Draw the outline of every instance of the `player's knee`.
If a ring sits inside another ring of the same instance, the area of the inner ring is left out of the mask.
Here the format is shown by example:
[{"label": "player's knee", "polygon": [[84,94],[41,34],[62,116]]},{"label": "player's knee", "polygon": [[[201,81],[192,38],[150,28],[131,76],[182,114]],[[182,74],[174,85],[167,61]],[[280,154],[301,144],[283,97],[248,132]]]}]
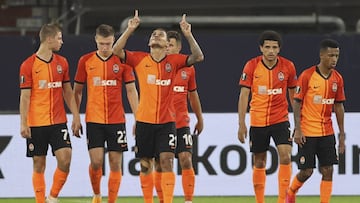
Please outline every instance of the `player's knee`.
[{"label": "player's knee", "polygon": [[192,167],[192,160],[191,153],[184,153],[184,154],[180,156],[179,154],[180,164],[182,169],[191,169]]},{"label": "player's knee", "polygon": [[311,168],[307,169],[304,169],[300,170],[300,171],[297,177],[298,177],[299,181],[304,182],[312,175],[313,171],[313,169]]},{"label": "player's knee", "polygon": [[161,168],[162,172],[169,172],[173,170],[174,155],[173,153],[165,152],[166,153],[161,153],[160,158]]},{"label": "player's knee", "polygon": [[152,172],[153,164],[152,166],[152,161],[148,159],[141,159],[140,162],[141,172],[145,174],[148,174]]},{"label": "player's knee", "polygon": [[322,166],[321,168],[320,166],[320,171],[323,177],[323,180],[330,181],[332,180],[333,172],[333,167],[331,166]]},{"label": "player's knee", "polygon": [[291,161],[291,146],[286,144],[280,144],[282,145],[278,145],[278,151],[280,164],[289,164]]}]

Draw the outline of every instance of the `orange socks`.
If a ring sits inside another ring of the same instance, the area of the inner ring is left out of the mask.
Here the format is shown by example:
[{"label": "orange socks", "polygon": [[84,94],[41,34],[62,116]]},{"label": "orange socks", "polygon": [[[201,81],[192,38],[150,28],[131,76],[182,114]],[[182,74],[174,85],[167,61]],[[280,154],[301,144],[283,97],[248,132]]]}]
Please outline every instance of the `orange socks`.
[{"label": "orange socks", "polygon": [[93,170],[91,166],[89,166],[89,174],[92,187],[93,191],[95,195],[99,195],[100,193],[100,183],[102,175],[102,168],[100,168],[97,170]]},{"label": "orange socks", "polygon": [[163,194],[161,186],[161,179],[162,179],[161,177],[162,173],[160,172],[155,171],[154,174],[154,176],[155,180],[154,178],[155,187],[159,201],[161,203],[163,203]]},{"label": "orange socks", "polygon": [[266,176],[265,168],[258,168],[254,167],[253,170],[253,184],[255,193],[256,201],[258,203],[263,203],[265,202],[264,199],[265,186]]},{"label": "orange socks", "polygon": [[115,203],[117,198],[120,185],[122,177],[122,175],[120,171],[110,171],[110,173],[108,183],[108,202],[111,203]]},{"label": "orange socks", "polygon": [[35,197],[36,203],[45,203],[45,180],[44,173],[41,173],[33,172],[32,178],[34,193],[35,193]]},{"label": "orange socks", "polygon": [[323,203],[329,203],[330,201],[332,190],[332,181],[326,181],[322,180],[320,186],[320,202]]},{"label": "orange socks", "polygon": [[148,174],[146,175],[142,173],[140,173],[140,181],[143,194],[144,202],[147,203],[153,203],[153,194],[154,182],[153,173]]},{"label": "orange socks", "polygon": [[55,198],[57,198],[59,194],[59,193],[66,181],[67,177],[69,173],[67,171],[67,173],[62,171],[58,168],[57,167],[54,173],[53,179],[53,183],[52,187],[50,191],[50,195]]},{"label": "orange socks", "polygon": [[182,170],[182,184],[184,193],[185,201],[192,201],[194,192],[195,178],[195,174],[193,169],[192,168],[190,169],[186,169]]},{"label": "orange socks", "polygon": [[175,182],[175,176],[174,172],[163,172],[162,175],[161,186],[162,186],[164,201],[164,203],[172,203],[174,194]]},{"label": "orange socks", "polygon": [[285,202],[286,194],[286,192],[290,184],[291,174],[292,170],[291,168],[291,164],[283,165],[285,164],[280,164],[278,174],[278,188],[279,192],[278,199],[278,203],[281,203]]},{"label": "orange socks", "polygon": [[295,195],[299,189],[304,183],[299,181],[297,177],[298,176],[295,176],[292,182],[290,187],[287,192],[288,192],[289,195]]}]

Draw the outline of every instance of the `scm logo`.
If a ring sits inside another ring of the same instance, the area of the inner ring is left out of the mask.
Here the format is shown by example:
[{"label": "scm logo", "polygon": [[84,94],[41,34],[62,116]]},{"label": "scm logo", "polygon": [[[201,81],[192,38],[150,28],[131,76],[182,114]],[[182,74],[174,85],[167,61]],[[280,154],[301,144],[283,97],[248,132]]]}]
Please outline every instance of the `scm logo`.
[{"label": "scm logo", "polygon": [[334,98],[330,99],[322,99],[322,104],[334,104]]},{"label": "scm logo", "polygon": [[169,86],[171,83],[171,79],[164,80],[158,79],[155,80],[155,85],[164,86]]},{"label": "scm logo", "polygon": [[282,94],[282,88],[277,88],[279,89],[268,89],[267,92],[268,95],[275,95]]},{"label": "scm logo", "polygon": [[62,87],[62,82],[60,81],[56,82],[50,82],[47,84],[48,88],[58,88]]},{"label": "scm logo", "polygon": [[101,82],[101,86],[116,86],[117,85],[117,81],[115,80],[102,80]]}]

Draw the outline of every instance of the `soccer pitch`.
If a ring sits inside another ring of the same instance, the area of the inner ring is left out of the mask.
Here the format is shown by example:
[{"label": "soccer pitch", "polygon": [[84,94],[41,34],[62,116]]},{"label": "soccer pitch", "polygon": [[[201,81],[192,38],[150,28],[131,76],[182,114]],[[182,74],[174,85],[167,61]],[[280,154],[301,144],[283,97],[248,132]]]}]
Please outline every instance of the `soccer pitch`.
[{"label": "soccer pitch", "polygon": [[[230,196],[232,197],[224,196],[208,196],[204,197],[194,197],[193,203],[232,203],[241,202],[248,203],[255,202],[255,198],[252,196]],[[360,196],[333,196],[331,199],[331,203],[360,203]],[[63,197],[59,198],[61,203],[91,203],[91,197],[81,197],[75,198],[73,197],[69,198]],[[35,202],[33,198],[0,198],[0,203],[31,203]],[[297,196],[297,203],[315,203],[320,201],[318,196]],[[117,202],[126,203],[143,203],[143,199],[140,197],[119,197]],[[277,197],[273,196],[267,196],[265,199],[267,203],[277,203]],[[184,203],[183,197],[175,197],[173,203]],[[107,198],[103,198],[103,203],[107,202]],[[156,198],[154,202],[158,202]]]}]

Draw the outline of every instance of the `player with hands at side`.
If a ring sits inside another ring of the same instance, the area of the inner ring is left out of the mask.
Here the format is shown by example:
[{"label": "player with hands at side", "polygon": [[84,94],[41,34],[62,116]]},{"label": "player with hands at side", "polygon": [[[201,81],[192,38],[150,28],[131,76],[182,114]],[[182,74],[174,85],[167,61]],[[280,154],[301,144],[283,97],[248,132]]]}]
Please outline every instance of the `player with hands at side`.
[{"label": "player with hands at side", "polygon": [[125,64],[121,63],[119,57],[113,54],[112,49],[115,39],[115,32],[112,26],[104,24],[100,24],[96,29],[95,40],[97,46],[97,50],[83,55],[79,60],[78,67],[75,78],[74,91],[76,102],[79,107],[82,99],[82,95],[84,84],[87,88],[86,119],[86,127],[87,141],[90,160],[89,170],[89,174],[94,195],[91,203],[101,203],[101,193],[100,188],[103,171],[102,169],[104,161],[105,149],[105,142],[108,151],[110,171],[108,182],[108,203],[115,203],[117,199],[119,189],[122,178],[122,173],[121,168],[123,156],[123,152],[128,150],[125,122],[125,114],[123,106],[122,87],[125,86],[127,96],[131,109],[135,115],[138,103],[138,95],[135,84],[135,77],[132,68]]},{"label": "player with hands at side", "polygon": [[344,86],[344,82],[340,73],[335,70],[339,57],[340,50],[338,41],[330,39],[325,39],[320,42],[320,48],[319,52],[320,60],[319,64],[313,66],[303,71],[300,76],[298,81],[294,98],[294,109],[295,131],[294,140],[298,145],[298,167],[299,171],[293,179],[287,192],[286,203],[295,203],[296,193],[311,176],[316,165],[315,155],[318,159],[320,172],[323,176],[320,184],[320,202],[325,203],[330,202],[333,182],[333,165],[338,163],[336,148],[336,141],[331,116],[334,109],[339,130],[339,140],[338,153],[345,153],[344,104],[345,99]]},{"label": "player with hands at side", "polygon": [[[55,24],[46,24],[41,27],[39,34],[40,40],[40,45],[36,53],[27,58],[21,65],[20,70],[20,83],[21,93],[20,98],[21,136],[26,138],[27,150],[27,156],[33,158],[33,171],[32,180],[36,203],[54,203],[58,202],[58,196],[62,188],[65,183],[69,173],[72,152],[70,138],[70,134],[67,127],[67,119],[64,105],[64,101],[70,110],[73,116],[71,128],[73,133],[76,137],[80,137],[81,129],[80,116],[72,92],[72,88],[70,83],[69,68],[67,60],[54,52],[59,51],[63,43],[61,28]],[[46,165],[46,157],[49,145],[51,146],[53,155],[57,158],[57,167],[53,176],[53,181],[49,196],[45,199],[45,178],[44,174]]]},{"label": "player with hands at side", "polygon": [[292,103],[296,83],[296,71],[293,62],[279,55],[282,42],[281,37],[276,31],[264,31],[259,38],[259,48],[263,55],[253,58],[247,62],[243,70],[239,83],[241,87],[239,98],[238,107],[239,124],[238,133],[238,138],[241,143],[244,143],[247,136],[247,128],[245,119],[251,92],[250,111],[250,142],[249,140],[250,150],[253,154],[254,167],[253,168],[253,186],[257,203],[261,203],[266,202],[264,198],[266,178],[266,171],[265,171],[267,151],[269,147],[271,137],[276,145],[279,157],[278,186],[278,203],[284,203],[287,189],[291,178],[291,157],[292,141],[290,135],[290,128],[287,97],[287,95]]}]

